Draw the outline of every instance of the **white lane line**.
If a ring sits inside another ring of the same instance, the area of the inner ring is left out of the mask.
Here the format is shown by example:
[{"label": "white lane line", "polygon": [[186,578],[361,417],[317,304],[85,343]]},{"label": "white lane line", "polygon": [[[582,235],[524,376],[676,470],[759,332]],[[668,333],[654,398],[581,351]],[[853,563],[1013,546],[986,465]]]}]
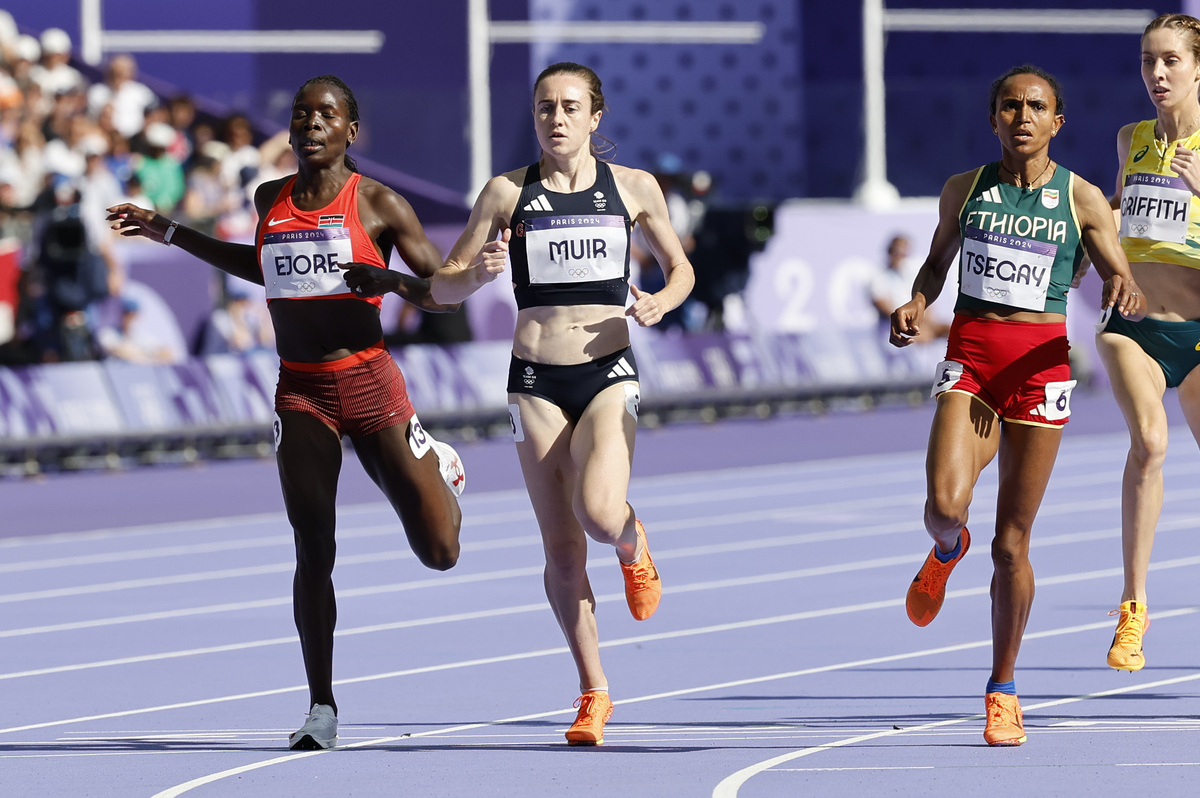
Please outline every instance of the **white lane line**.
[{"label": "white lane line", "polygon": [[[834,772],[857,771],[898,771],[921,770],[934,770],[937,766],[880,766],[878,767],[838,767],[816,768],[774,768],[770,772]],[[950,766],[946,766],[948,770]]]},{"label": "white lane line", "polygon": [[[903,557],[885,558],[720,580],[704,581],[665,589],[664,593],[677,594],[827,575],[923,561],[922,555],[908,555]],[[20,678],[234,651],[295,642],[293,637],[286,637],[215,646],[44,668],[0,674],[0,680]],[[545,610],[549,605],[539,603],[379,624],[339,630],[334,637],[355,635]],[[241,610],[248,607],[240,604],[220,605],[170,613],[155,613],[105,620],[113,623],[138,622],[228,610]],[[1037,582],[1041,587],[1121,575],[1121,568],[1112,568],[1041,578]],[[1161,561],[1151,565],[1150,570],[1164,570],[1200,564],[1200,556]],[[977,596],[989,591],[983,586],[949,591],[947,597]],[[827,610],[817,610],[795,616],[781,616],[785,620],[798,620],[804,617],[816,617],[823,613],[839,614],[843,607]],[[902,604],[900,598],[867,605],[850,605],[853,611]],[[596,595],[597,604],[624,601],[624,593]],[[285,605],[291,598],[281,598],[253,603],[260,607]],[[65,631],[58,627],[35,627],[23,631],[32,634],[44,631]],[[75,629],[112,624],[105,622],[94,622],[90,625],[71,625]],[[1075,542],[1080,535],[1063,535],[1060,542]],[[519,575],[528,575],[541,570],[531,566]],[[1054,539],[1045,539],[1040,545],[1051,545]],[[0,632],[0,637],[19,635]]]},{"label": "white lane line", "polygon": [[[261,575],[275,573],[292,573],[296,568],[294,559],[273,563],[237,568],[186,573],[167,576],[142,578],[0,595],[0,604],[59,598],[69,596],[137,589]],[[343,555],[338,558],[337,566],[349,566],[391,561],[415,560],[417,556],[409,549],[395,549],[354,555]],[[520,536],[494,541],[486,541],[462,545],[463,550],[471,553],[523,547],[542,542],[539,536]]]},{"label": "white lane line", "polygon": [[[823,608],[775,616],[620,638],[600,643],[602,649],[740,630],[797,621],[899,606],[904,602],[899,598],[831,608]],[[565,645],[549,648],[431,665],[334,680],[335,685],[357,684],[428,673],[531,659],[568,653]],[[261,697],[306,690],[305,684],[262,691],[185,702],[26,725],[0,729],[1,734],[115,717],[123,717],[167,710]],[[1060,584],[1094,578],[1099,574],[1110,575],[1105,571],[1093,571],[1074,576],[1058,577],[1047,583]],[[947,598],[987,594],[989,587],[978,587],[947,592]],[[795,676],[855,666],[849,662],[837,665],[817,667],[791,672]],[[1107,620],[1102,622],[1063,628],[1070,631],[1078,631],[1110,628],[1112,624]],[[1155,614],[1156,620],[1197,612],[1200,608],[1185,608]],[[955,651],[991,643],[987,641],[942,648],[936,651]],[[895,661],[897,656],[856,661],[858,665]],[[1052,634],[1066,633],[1061,630],[1049,633],[1027,633],[1024,639],[1029,640]],[[1200,564],[1200,557],[1185,559],[1190,564]],[[736,682],[748,685],[756,680]],[[654,699],[671,694],[655,694]],[[915,655],[898,655],[902,658]]]},{"label": "white lane line", "polygon": [[[222,612],[290,605],[292,601],[291,595],[265,599],[236,602],[175,610],[65,623],[0,631],[0,639],[56,632],[95,628],[120,624],[160,620]],[[339,591],[337,598],[341,599],[407,591],[434,587],[484,582],[543,574],[544,566],[539,565],[520,568],[452,576],[442,576],[366,588],[353,588]]]},{"label": "white lane line", "polygon": [[[801,505],[655,522],[652,528],[659,531],[692,530],[765,521],[783,522],[798,521],[808,525],[843,519],[847,510],[892,509],[923,504],[923,497],[911,495],[877,497],[866,501],[861,499],[841,500],[805,506]],[[51,599],[130,589],[138,589],[286,572],[294,569],[294,562],[290,560],[243,568],[223,569],[151,578],[126,580],[7,594],[0,594],[0,604],[24,601]],[[1119,495],[1105,499],[1047,503],[1040,509],[1042,519],[1119,507]],[[524,535],[498,540],[464,544],[464,551],[471,552],[540,544],[540,535]],[[382,552],[345,556],[338,561],[341,566],[371,563],[386,559],[399,560],[413,559],[414,555],[407,549],[396,549]],[[203,547],[182,546],[169,548],[167,554],[160,555],[144,550],[133,552],[132,560],[151,556],[188,556],[206,551]],[[360,530],[348,530],[341,537],[372,536],[385,532],[395,533],[395,525],[387,524]],[[1166,492],[1165,507],[1172,503],[1200,497],[1200,488]],[[52,567],[44,560],[0,565],[0,571]],[[1194,523],[1197,517],[1189,515],[1182,519],[1165,520],[1159,527],[1170,528],[1181,523]],[[875,529],[894,531],[913,529],[913,525],[881,525]],[[985,509],[976,515],[975,522],[985,522],[992,516]],[[285,537],[271,536],[272,545],[283,545],[290,541]],[[812,541],[845,538],[813,537]],[[840,535],[845,531],[811,534]],[[710,548],[698,551],[717,552],[721,550]],[[731,541],[726,546],[739,545]]]},{"label": "white lane line", "polygon": [[[277,645],[294,645],[297,641],[295,634],[284,637],[263,639],[244,642],[142,655],[8,673],[0,673],[0,680],[5,680],[156,661],[246,650]],[[470,620],[487,619],[524,613],[547,611],[551,608],[545,601],[540,603],[477,611],[457,613],[410,620],[342,629],[335,631],[335,638],[345,637]]]},{"label": "white lane line", "polygon": [[[795,479],[842,470],[877,469],[883,473],[870,476],[870,485],[880,484],[878,479],[891,480],[894,463],[908,463],[925,453],[921,450],[876,455],[863,455],[770,465],[715,469],[649,477],[633,477],[631,491],[645,491],[651,495],[639,497],[638,505],[657,506],[659,501],[672,502],[659,488],[735,479],[755,480],[787,478]],[[203,531],[260,524],[287,525],[285,513],[281,511],[153,524],[103,528],[86,531],[0,538],[0,549],[59,543],[72,543],[130,537]],[[1126,435],[1105,433],[1066,439],[1058,457],[1059,464],[1103,465],[1095,474],[1062,474],[1063,468],[1052,479],[1051,489],[1074,484],[1094,484],[1097,476],[1106,477],[1120,471],[1098,459],[1096,453],[1110,454],[1114,447],[1125,448]],[[509,489],[470,495],[460,500],[465,509],[476,509],[476,505],[497,504],[511,501],[528,502],[524,489]],[[339,519],[375,513],[391,513],[392,509],[385,501],[338,506]],[[1189,460],[1174,463],[1170,477],[1200,472],[1200,463]],[[923,479],[923,473],[911,474],[906,470],[894,478],[896,483]],[[860,472],[845,477],[850,484],[863,484]],[[524,508],[513,513],[522,520],[532,517],[530,510]],[[700,491],[692,495],[697,501],[711,497],[711,492]],[[989,469],[982,478],[994,481],[994,476]],[[787,489],[804,488],[803,482]]]},{"label": "white lane line", "polygon": [[[0,631],[0,639],[188,617],[214,613],[250,610],[285,605],[291,602],[290,595],[265,599],[223,603],[190,608],[19,628]],[[808,533],[681,549],[659,551],[655,558],[661,562],[681,557],[793,544],[845,540],[878,533],[891,534],[906,528],[889,525],[854,527],[822,533]],[[416,582],[397,583],[344,590],[338,594],[341,599],[371,596],[423,587],[432,587],[457,583],[454,577],[434,577]],[[1121,534],[1118,527],[1086,533],[1074,533],[1034,539],[1031,544],[1032,548],[1117,537]],[[1200,516],[1184,515],[1161,519],[1157,529],[1161,532],[1194,528]],[[475,581],[541,573],[540,565],[502,573],[498,577],[492,572],[466,578]],[[768,574],[757,577],[747,577],[728,582],[725,587],[779,579],[775,575]],[[1174,560],[1151,564],[1151,569],[1178,567],[1192,562]],[[664,592],[688,592],[697,588],[683,585],[666,588]],[[589,559],[588,567],[607,564],[607,558]],[[924,560],[921,554],[899,562],[919,562]],[[1104,570],[1097,575],[1111,575],[1114,570]],[[1042,577],[1038,584],[1051,584]],[[611,600],[608,595],[597,600]]]},{"label": "white lane line", "polygon": [[[295,566],[292,560],[242,568],[224,569],[168,576],[101,583],[0,595],[0,604],[51,599],[131,589],[138,589],[291,572]],[[821,505],[716,515],[659,522],[653,528],[657,530],[694,529],[767,520],[776,521],[800,520],[807,524],[824,522],[828,516],[840,518],[847,506],[863,509],[863,501],[841,501]],[[766,538],[759,541],[732,542],[659,553],[655,556],[660,559],[737,550],[756,545],[779,545],[847,539],[873,533],[893,534],[914,529],[911,525],[884,524],[832,531]],[[415,557],[407,548],[345,556],[339,559],[339,565],[346,567],[388,560],[407,560]],[[540,544],[540,536],[528,535],[463,545],[464,551],[473,552]],[[1042,508],[1041,515],[1047,517],[1099,509],[1106,503],[1093,501],[1051,504]],[[1196,524],[1200,516],[1185,515],[1166,518],[1159,525],[1160,531]],[[908,496],[901,502],[894,501],[895,497],[878,499],[888,507],[895,507],[902,503],[919,504],[924,500]],[[1119,505],[1119,496],[1108,501],[1115,507]],[[1034,538],[1033,545],[1047,545]],[[1200,497],[1200,490],[1191,491]]]},{"label": "white lane line", "polygon": [[1116,763],[1114,767],[1137,767],[1141,768],[1148,767],[1169,767],[1184,766],[1189,767],[1200,766],[1200,762],[1168,762],[1166,763]]},{"label": "white lane line", "polygon": [[[199,777],[156,793],[152,798],[175,798],[198,787],[256,770],[297,760],[306,756],[334,754],[338,750],[384,745],[400,741],[435,736],[443,736],[486,727],[570,714],[575,710],[568,708],[497,720],[372,739],[350,744],[333,750],[288,754]],[[616,705],[640,703],[674,697],[787,679],[818,673],[849,669],[988,646],[993,642],[989,639],[825,666],[724,682],[614,701]],[[1131,692],[1199,679],[1200,673],[1192,675],[1033,705],[1029,710],[1049,707],[1085,699]],[[868,739],[982,719],[983,714],[927,724],[907,730],[895,730],[852,738],[805,751],[814,751],[848,744],[861,739]],[[1051,637],[1098,628],[1108,628],[1112,623],[1067,627],[1026,635],[1025,639]],[[798,757],[789,754],[789,758],[776,757],[768,762],[782,763]],[[1180,615],[1200,611],[1199,607],[1172,613]],[[714,798],[722,798],[714,791]],[[736,790],[728,795],[736,796]]]},{"label": "white lane line", "polygon": [[[873,740],[941,728],[984,719],[986,715],[979,714],[939,721],[901,729],[893,729],[847,738],[829,743],[783,754],[747,767],[732,774],[719,782],[712,792],[712,798],[736,798],[742,785],[751,778],[780,764],[833,749]],[[1199,680],[1200,672],[1136,685],[1062,698],[1031,705],[1022,708],[1025,715],[1033,711],[1099,698],[1131,693]]]},{"label": "white lane line", "polygon": [[[0,573],[14,573],[55,568],[74,567],[172,557],[191,557],[198,554],[204,554],[239,551],[258,548],[293,548],[294,536],[290,532],[250,538],[241,537],[230,540],[164,546],[15,562],[0,563]],[[402,527],[398,520],[387,523],[358,527],[343,526],[337,532],[339,542],[355,539],[402,535]],[[497,524],[504,524],[532,520],[532,510],[517,513],[495,513],[464,519],[463,529],[468,535],[474,528]],[[496,541],[474,541],[463,546],[469,550],[472,546],[484,551],[506,542],[541,543],[538,535],[524,535]]]}]

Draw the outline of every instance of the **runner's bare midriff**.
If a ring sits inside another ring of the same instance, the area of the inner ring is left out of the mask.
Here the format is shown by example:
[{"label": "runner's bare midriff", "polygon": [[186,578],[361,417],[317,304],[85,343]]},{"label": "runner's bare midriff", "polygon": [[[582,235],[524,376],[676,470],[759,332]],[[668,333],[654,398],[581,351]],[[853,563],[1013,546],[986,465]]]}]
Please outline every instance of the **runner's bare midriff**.
[{"label": "runner's bare midriff", "polygon": [[575,305],[571,306],[547,306],[526,308],[519,311],[513,347],[515,357],[533,362],[557,365],[571,365],[590,361],[630,346],[628,324],[623,307],[606,305]]},{"label": "runner's bare midriff", "polygon": [[351,298],[329,298],[325,299],[278,299],[269,303],[269,309],[276,335],[278,352],[281,359],[294,362],[317,363],[340,359],[378,344],[383,335],[378,308],[370,303]]},{"label": "runner's bare midriff", "polygon": [[1148,317],[1162,321],[1174,322],[1200,319],[1200,270],[1176,264],[1152,262],[1131,262],[1130,266],[1134,279],[1146,299]]}]

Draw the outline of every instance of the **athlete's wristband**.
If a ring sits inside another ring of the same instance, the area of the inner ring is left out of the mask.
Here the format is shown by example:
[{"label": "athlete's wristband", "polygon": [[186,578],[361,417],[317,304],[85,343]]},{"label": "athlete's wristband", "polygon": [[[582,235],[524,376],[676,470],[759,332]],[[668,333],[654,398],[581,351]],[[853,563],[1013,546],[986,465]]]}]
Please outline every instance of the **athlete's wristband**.
[{"label": "athlete's wristband", "polygon": [[176,230],[179,226],[178,222],[172,221],[169,225],[163,237],[163,243],[169,247]]}]

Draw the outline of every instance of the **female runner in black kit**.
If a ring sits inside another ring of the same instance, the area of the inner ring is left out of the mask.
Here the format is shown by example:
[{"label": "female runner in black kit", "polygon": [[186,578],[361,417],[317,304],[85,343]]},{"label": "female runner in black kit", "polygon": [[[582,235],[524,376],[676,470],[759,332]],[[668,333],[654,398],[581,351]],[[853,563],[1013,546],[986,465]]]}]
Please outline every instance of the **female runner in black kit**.
[{"label": "female runner in black kit", "polygon": [[[647,547],[645,532],[627,500],[639,398],[637,365],[630,347],[628,317],[647,327],[681,304],[694,284],[693,270],[670,223],[663,193],[650,173],[603,162],[592,140],[605,107],[600,80],[589,67],[561,62],[545,69],[535,83],[533,118],[542,153],[539,163],[492,178],[479,195],[466,229],[432,283],[436,302],[459,302],[503,271],[510,253],[518,311],[508,385],[511,421],[524,478],[542,535],[546,558],[544,577],[547,596],[575,660],[580,682],[579,713],[565,737],[573,745],[599,745],[613,707],[600,661],[594,598],[586,571],[587,537],[615,548],[624,575],[626,600],[635,619],[645,620],[657,609],[662,585]],[[667,279],[662,291],[647,294],[629,283],[629,239],[633,222],[639,224]]]},{"label": "female runner in black kit", "polygon": [[[457,499],[464,483],[463,467],[452,447],[429,438],[412,410],[399,369],[382,344],[380,297],[390,291],[427,310],[453,310],[431,302],[428,279],[442,263],[408,202],[386,186],[360,175],[346,151],[359,134],[358,106],[352,91],[336,76],[323,75],[305,82],[293,100],[289,140],[299,162],[297,175],[264,183],[254,194],[259,223],[255,246],[216,240],[142,208],[124,203],[109,209],[109,221],[123,236],[140,236],[180,248],[235,277],[265,286],[282,366],[276,396],[276,452],[283,497],[296,542],[297,564],[293,587],[294,611],[309,685],[311,710],[305,725],[288,739],[291,749],[331,748],[337,742],[337,708],[332,689],[332,658],[336,608],[332,577],[335,555],[335,497],[342,460],[342,436],[348,434],[361,464],[396,510],[413,551],[426,567],[449,570],[458,558],[461,515]],[[386,268],[393,247],[419,278]]]}]

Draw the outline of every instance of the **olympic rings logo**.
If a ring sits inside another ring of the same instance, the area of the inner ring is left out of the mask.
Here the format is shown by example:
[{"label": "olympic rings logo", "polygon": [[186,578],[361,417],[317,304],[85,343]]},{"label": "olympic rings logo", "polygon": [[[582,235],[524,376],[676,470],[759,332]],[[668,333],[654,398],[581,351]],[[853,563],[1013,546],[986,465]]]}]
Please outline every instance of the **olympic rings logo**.
[{"label": "olympic rings logo", "polygon": [[1139,223],[1137,224],[1131,224],[1130,227],[1131,231],[1136,235],[1140,237],[1145,235],[1149,228],[1149,224]]},{"label": "olympic rings logo", "polygon": [[1000,298],[1008,296],[1010,292],[1006,289],[1002,289],[991,287],[990,286],[985,288],[987,294],[992,297]]},{"label": "olympic rings logo", "polygon": [[585,268],[576,269],[568,269],[568,275],[572,277],[584,277],[589,275],[591,269]]},{"label": "olympic rings logo", "polygon": [[316,290],[318,286],[313,282],[308,281],[301,283],[297,286],[297,290],[304,293],[310,293]]}]

